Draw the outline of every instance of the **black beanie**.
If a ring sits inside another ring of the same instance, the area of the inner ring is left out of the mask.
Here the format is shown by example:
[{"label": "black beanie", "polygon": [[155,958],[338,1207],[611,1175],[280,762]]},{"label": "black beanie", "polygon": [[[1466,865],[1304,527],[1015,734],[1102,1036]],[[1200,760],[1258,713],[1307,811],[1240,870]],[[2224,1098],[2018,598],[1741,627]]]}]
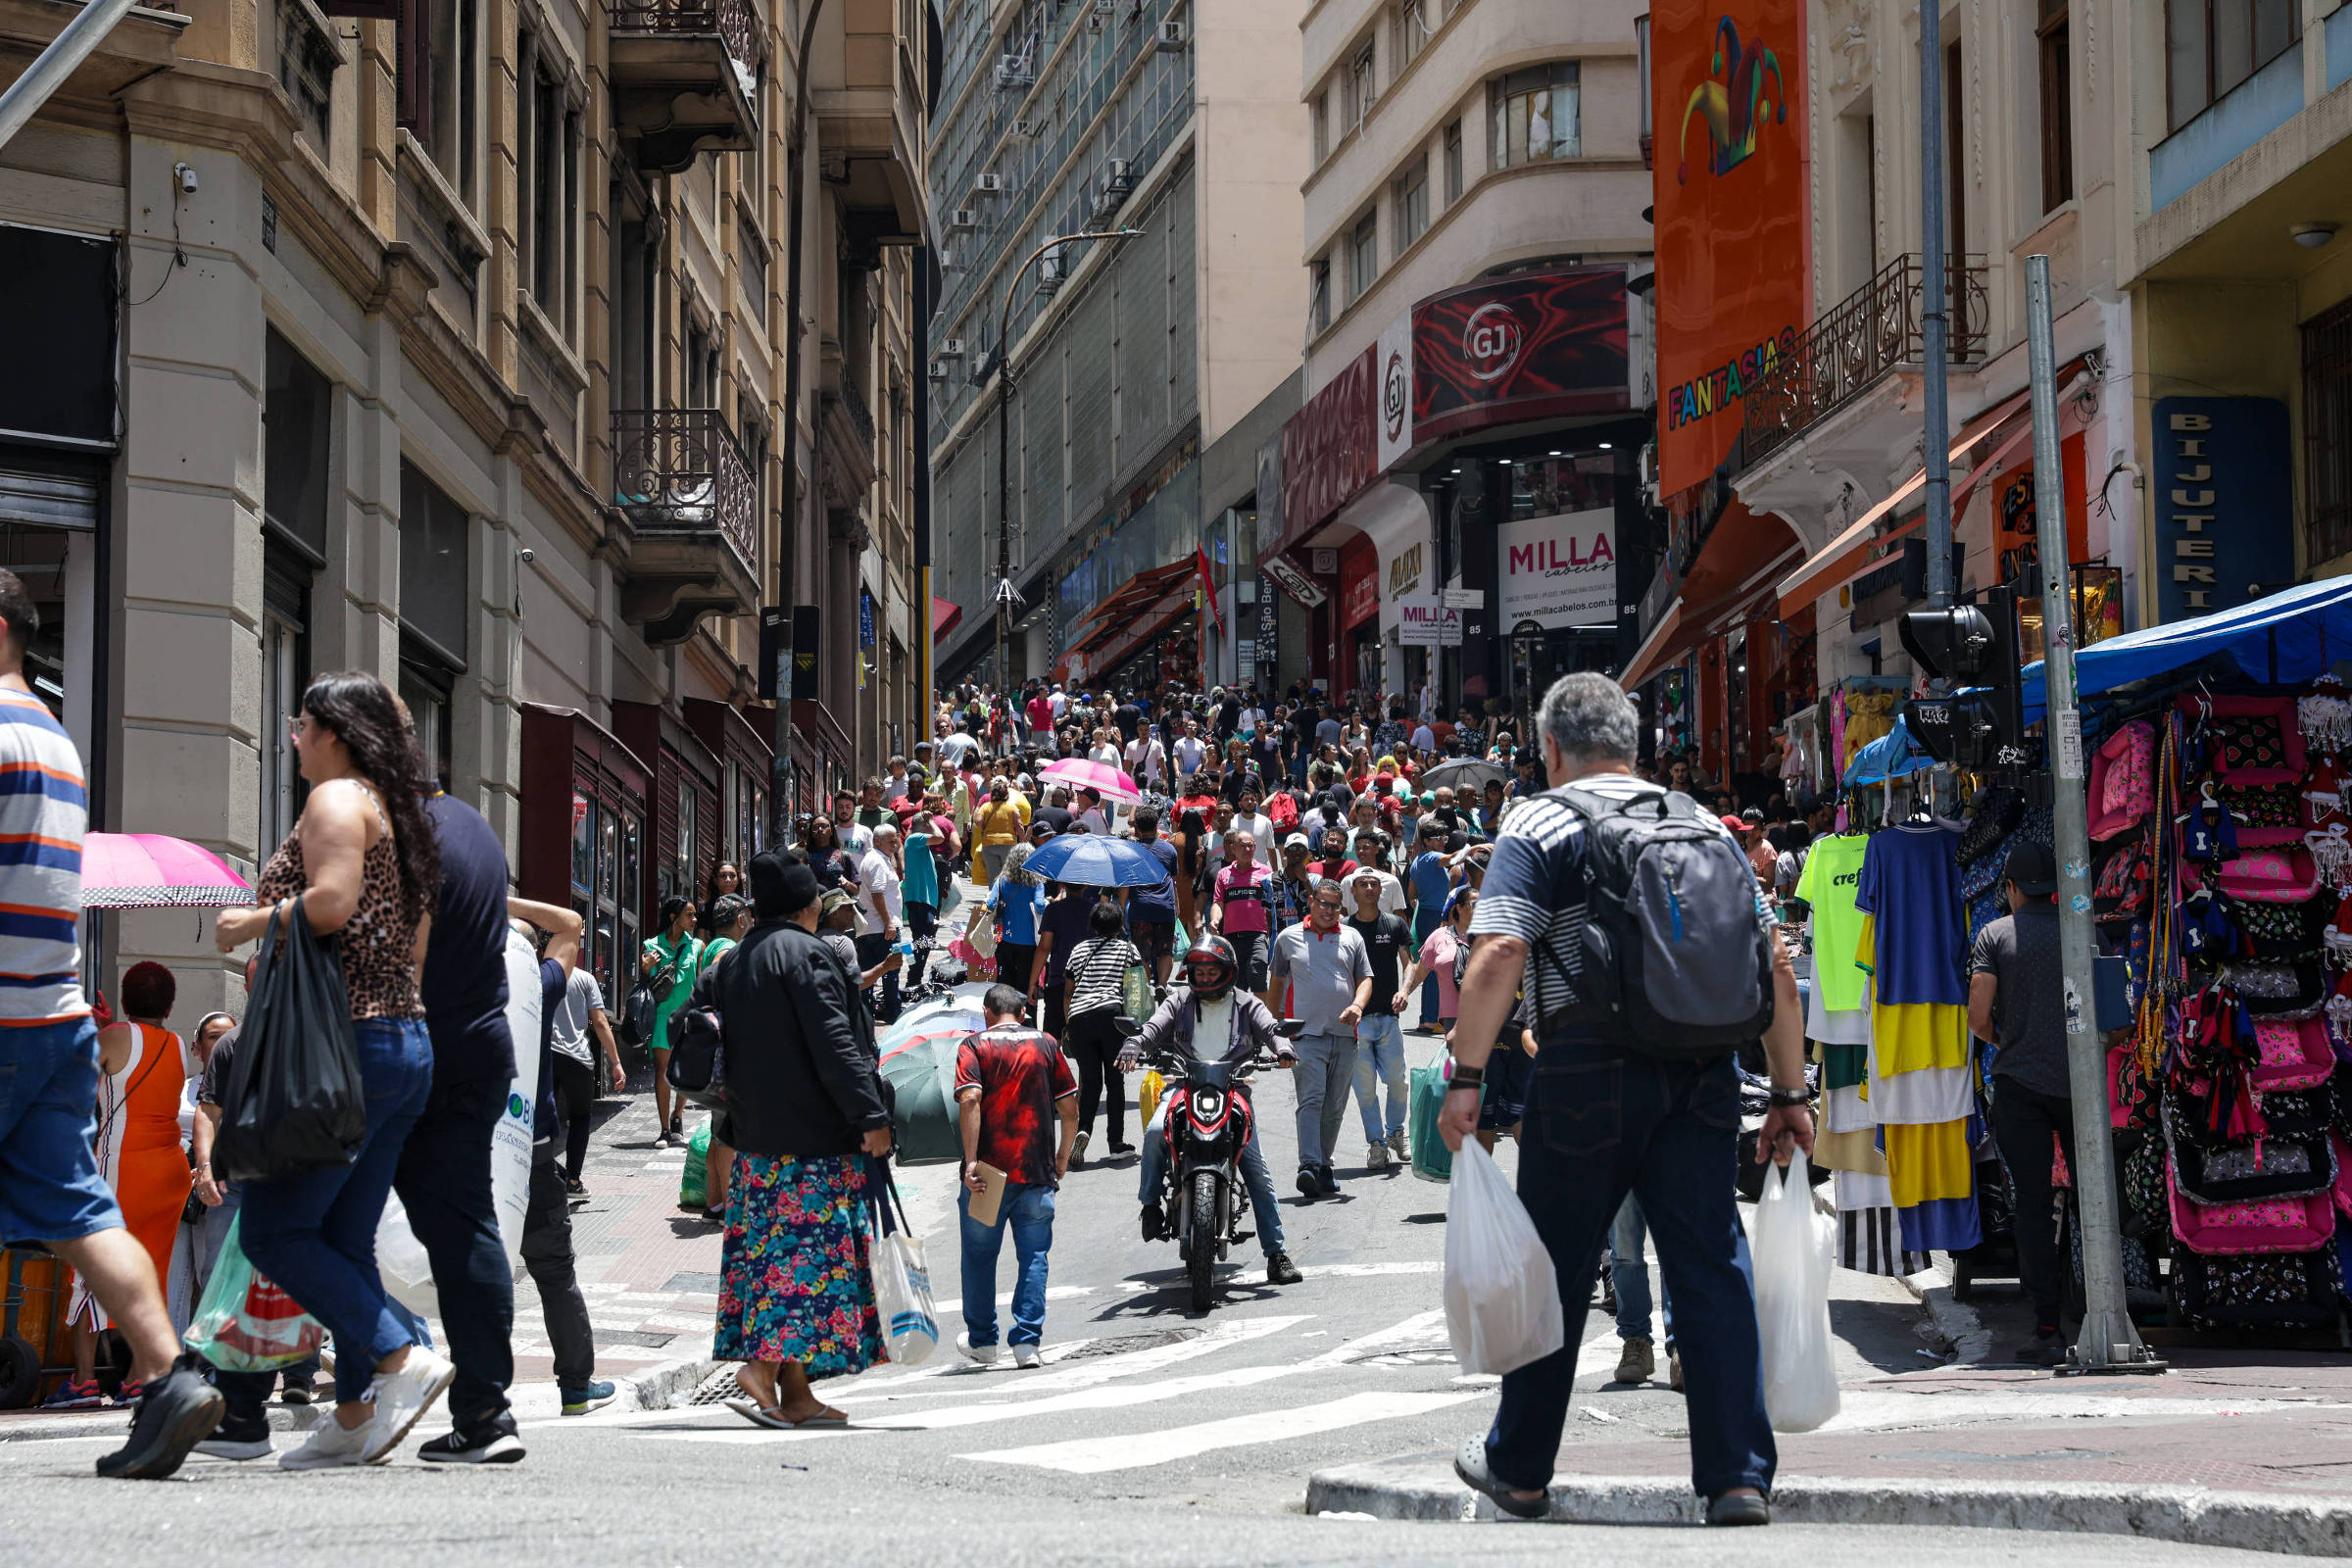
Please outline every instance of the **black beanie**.
[{"label": "black beanie", "polygon": [[754,858],[747,869],[757,917],[765,920],[788,917],[819,902],[822,890],[814,873],[807,865],[776,851],[767,851]]}]

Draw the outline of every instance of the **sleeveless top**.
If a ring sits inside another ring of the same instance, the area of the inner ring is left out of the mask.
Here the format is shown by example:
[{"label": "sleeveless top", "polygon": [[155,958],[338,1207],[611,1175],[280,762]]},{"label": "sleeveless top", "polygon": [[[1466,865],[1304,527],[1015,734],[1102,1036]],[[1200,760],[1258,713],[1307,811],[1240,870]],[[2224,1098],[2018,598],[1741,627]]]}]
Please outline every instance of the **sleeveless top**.
[{"label": "sleeveless top", "polygon": [[[356,911],[340,933],[340,956],[354,1019],[422,1019],[424,1011],[417,988],[414,953],[417,922],[404,918],[398,854],[390,823],[372,789],[367,791],[383,830],[376,842],[364,853],[362,884]],[[265,906],[306,891],[308,883],[298,826],[280,845],[265,867],[255,891]]]}]

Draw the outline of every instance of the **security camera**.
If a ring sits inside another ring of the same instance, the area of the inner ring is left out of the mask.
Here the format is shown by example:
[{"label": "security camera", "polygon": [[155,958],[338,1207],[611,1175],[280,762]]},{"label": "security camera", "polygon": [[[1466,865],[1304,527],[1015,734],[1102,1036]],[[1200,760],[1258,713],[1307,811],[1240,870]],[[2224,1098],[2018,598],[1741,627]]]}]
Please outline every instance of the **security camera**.
[{"label": "security camera", "polygon": [[522,564],[532,564],[535,560],[535,553],[531,548],[525,547],[519,550],[519,559]]},{"label": "security camera", "polygon": [[199,187],[197,172],[192,166],[184,162],[174,163],[172,171],[173,176],[181,193],[188,195],[194,195]]}]

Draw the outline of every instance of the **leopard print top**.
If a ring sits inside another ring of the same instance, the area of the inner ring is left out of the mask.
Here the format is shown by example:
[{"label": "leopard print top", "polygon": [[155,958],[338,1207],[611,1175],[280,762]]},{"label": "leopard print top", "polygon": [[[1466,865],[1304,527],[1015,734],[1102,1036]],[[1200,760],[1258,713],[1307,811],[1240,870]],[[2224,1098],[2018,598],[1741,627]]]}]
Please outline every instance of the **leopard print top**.
[{"label": "leopard print top", "polygon": [[[414,950],[417,924],[403,917],[398,855],[389,821],[373,791],[364,785],[384,831],[364,855],[362,887],[356,912],[340,933],[340,956],[354,1019],[408,1019],[425,1016],[416,983]],[[264,868],[255,891],[265,906],[306,891],[308,883],[298,828],[286,837]]]}]

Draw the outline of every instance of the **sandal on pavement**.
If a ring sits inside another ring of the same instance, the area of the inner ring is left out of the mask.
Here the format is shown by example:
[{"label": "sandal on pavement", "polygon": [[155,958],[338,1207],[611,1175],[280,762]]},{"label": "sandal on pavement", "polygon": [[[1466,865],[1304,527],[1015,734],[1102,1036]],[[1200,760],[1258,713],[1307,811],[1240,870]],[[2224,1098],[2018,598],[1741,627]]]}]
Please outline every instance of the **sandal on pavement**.
[{"label": "sandal on pavement", "polygon": [[1516,1518],[1532,1520],[1545,1517],[1549,1511],[1548,1494],[1533,1499],[1514,1496],[1510,1488],[1494,1476],[1488,1467],[1485,1438],[1474,1435],[1464,1439],[1452,1465],[1458,1478],[1475,1490],[1489,1496],[1499,1509]]},{"label": "sandal on pavement", "polygon": [[782,1405],[760,1406],[752,1398],[729,1397],[724,1402],[727,1407],[758,1426],[777,1430],[791,1430],[796,1424],[780,1414]]}]

